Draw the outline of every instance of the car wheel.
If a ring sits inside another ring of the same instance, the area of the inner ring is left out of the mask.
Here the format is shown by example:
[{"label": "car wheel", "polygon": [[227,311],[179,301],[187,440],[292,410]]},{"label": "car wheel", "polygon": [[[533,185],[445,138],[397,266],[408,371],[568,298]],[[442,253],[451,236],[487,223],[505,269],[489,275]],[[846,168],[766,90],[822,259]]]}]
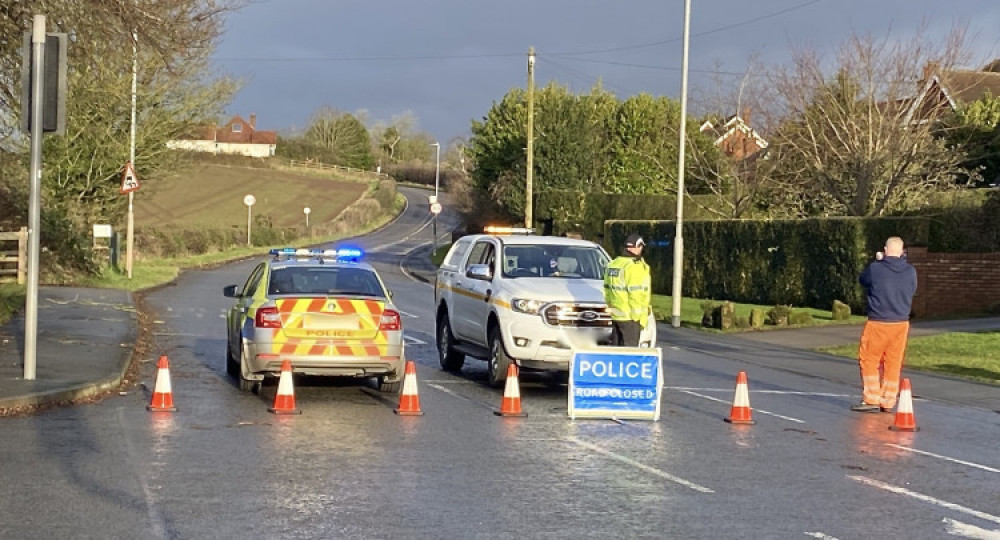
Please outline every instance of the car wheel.
[{"label": "car wheel", "polygon": [[377,384],[379,392],[387,394],[399,394],[402,388],[403,379],[399,379],[394,382],[387,380],[388,377],[382,376],[377,378]]},{"label": "car wheel", "polygon": [[442,369],[449,372],[459,372],[464,364],[465,355],[454,350],[454,340],[447,314],[443,312],[439,317],[437,323],[437,346],[439,354],[439,361]]},{"label": "car wheel", "polygon": [[226,368],[227,374],[234,377],[238,377],[240,373],[240,364],[233,353],[231,345],[227,339],[226,362]]},{"label": "car wheel", "polygon": [[245,348],[241,347],[239,373],[238,377],[240,390],[246,392],[257,392],[260,387],[260,382],[250,379],[245,378],[245,374],[248,372],[246,357]]},{"label": "car wheel", "polygon": [[507,370],[513,361],[506,352],[504,347],[501,333],[498,328],[494,328],[490,333],[490,357],[488,360],[488,379],[489,385],[495,388],[501,387],[505,384],[507,377]]}]

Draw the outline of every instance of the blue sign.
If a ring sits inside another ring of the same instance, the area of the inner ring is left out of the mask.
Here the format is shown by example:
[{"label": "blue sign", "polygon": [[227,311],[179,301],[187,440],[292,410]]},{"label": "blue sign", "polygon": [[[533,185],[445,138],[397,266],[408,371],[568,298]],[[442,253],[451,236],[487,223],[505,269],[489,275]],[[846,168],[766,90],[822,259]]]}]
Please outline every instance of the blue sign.
[{"label": "blue sign", "polygon": [[660,390],[663,384],[661,365],[662,349],[610,347],[602,347],[594,349],[575,350],[571,359],[570,369],[568,410],[570,418],[605,418],[658,420],[660,409]]}]

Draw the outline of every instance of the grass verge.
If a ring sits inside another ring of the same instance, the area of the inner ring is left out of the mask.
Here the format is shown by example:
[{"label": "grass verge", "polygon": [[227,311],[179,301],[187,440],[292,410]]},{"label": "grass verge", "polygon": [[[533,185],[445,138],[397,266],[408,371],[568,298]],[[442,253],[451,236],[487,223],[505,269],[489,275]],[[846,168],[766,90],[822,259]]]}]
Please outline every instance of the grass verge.
[{"label": "grass verge", "polygon": [[[1000,332],[955,332],[929,336],[911,337],[908,341],[904,364],[906,368],[951,375],[994,384],[1000,385],[1000,358],[996,353],[1000,345]],[[857,358],[858,344],[845,346],[816,349],[820,351],[849,358]]]}]

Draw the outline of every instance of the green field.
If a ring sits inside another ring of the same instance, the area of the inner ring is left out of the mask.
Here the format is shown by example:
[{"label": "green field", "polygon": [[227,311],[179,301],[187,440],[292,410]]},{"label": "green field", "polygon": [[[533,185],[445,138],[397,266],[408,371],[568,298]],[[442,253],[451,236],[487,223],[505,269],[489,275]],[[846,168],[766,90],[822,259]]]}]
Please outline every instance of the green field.
[{"label": "green field", "polygon": [[309,221],[311,225],[330,221],[364,194],[368,187],[366,183],[331,179],[271,169],[240,168],[217,165],[198,165],[187,173],[145,183],[135,196],[135,223],[137,227],[172,225],[187,227],[194,225],[215,226],[246,226],[249,211],[243,202],[245,195],[252,194],[257,199],[251,213],[258,218],[267,216],[274,227],[291,227],[305,225],[304,207],[310,207]]}]

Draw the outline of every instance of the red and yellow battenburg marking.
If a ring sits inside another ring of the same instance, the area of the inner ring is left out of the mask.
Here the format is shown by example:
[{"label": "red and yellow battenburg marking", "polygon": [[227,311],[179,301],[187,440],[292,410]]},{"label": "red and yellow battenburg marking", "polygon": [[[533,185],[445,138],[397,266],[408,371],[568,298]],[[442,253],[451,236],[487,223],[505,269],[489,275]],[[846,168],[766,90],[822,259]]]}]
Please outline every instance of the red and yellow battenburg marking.
[{"label": "red and yellow battenburg marking", "polygon": [[282,320],[282,329],[276,329],[272,341],[273,354],[308,356],[388,356],[388,333],[378,330],[385,304],[376,300],[325,298],[308,298],[304,299],[277,299],[276,305]]}]

